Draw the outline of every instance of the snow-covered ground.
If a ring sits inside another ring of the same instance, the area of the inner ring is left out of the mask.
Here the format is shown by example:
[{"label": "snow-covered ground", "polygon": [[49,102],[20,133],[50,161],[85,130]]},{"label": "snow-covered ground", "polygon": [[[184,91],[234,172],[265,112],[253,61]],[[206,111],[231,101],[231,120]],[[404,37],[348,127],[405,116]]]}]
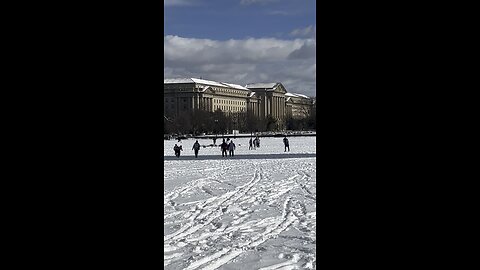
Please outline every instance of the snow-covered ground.
[{"label": "snow-covered ground", "polygon": [[[195,159],[192,149],[195,139],[182,140],[184,150],[180,159],[174,156],[173,146],[177,141],[164,141],[165,150],[164,173],[164,261],[165,269],[301,269],[316,269],[316,253],[315,249],[316,235],[316,158],[316,137],[289,137],[291,152],[285,153],[282,138],[261,138],[261,147],[254,150],[248,150],[248,138],[233,139],[237,147],[234,157],[222,158],[219,148],[208,147],[200,149],[199,158]],[[200,145],[211,145],[213,140],[199,139]]]}]

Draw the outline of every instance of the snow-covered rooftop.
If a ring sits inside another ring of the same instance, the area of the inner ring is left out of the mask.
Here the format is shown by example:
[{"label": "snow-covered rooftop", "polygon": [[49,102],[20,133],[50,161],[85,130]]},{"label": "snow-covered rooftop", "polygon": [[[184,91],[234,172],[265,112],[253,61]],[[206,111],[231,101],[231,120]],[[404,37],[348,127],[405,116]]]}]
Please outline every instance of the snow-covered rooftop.
[{"label": "snow-covered rooftop", "polygon": [[200,84],[205,84],[214,86],[225,87],[229,87],[224,84],[220,82],[213,81],[201,79],[193,78],[191,78],[195,83]]},{"label": "snow-covered rooftop", "polygon": [[255,83],[251,84],[248,84],[246,87],[250,89],[259,89],[263,88],[264,89],[271,89],[275,88],[278,83]]},{"label": "snow-covered rooftop", "polygon": [[286,93],[285,96],[289,97],[293,97],[302,98],[311,99],[311,98],[307,96],[302,94],[292,93]]},{"label": "snow-covered rooftop", "polygon": [[179,78],[175,79],[164,79],[164,84],[174,84],[189,83],[193,83],[194,81],[190,78]]},{"label": "snow-covered rooftop", "polygon": [[302,94],[296,94],[297,96],[309,99],[311,98],[307,96]]},{"label": "snow-covered rooftop", "polygon": [[240,85],[227,83],[223,83],[226,85],[230,86],[232,88],[242,90],[249,90],[249,89]]},{"label": "snow-covered rooftop", "polygon": [[232,88],[240,90],[244,90],[249,91],[247,88],[240,85],[236,84],[227,83],[214,81],[195,78],[179,78],[177,79],[164,79],[164,84],[175,84],[192,83],[203,84],[213,86],[217,86],[221,87]]}]

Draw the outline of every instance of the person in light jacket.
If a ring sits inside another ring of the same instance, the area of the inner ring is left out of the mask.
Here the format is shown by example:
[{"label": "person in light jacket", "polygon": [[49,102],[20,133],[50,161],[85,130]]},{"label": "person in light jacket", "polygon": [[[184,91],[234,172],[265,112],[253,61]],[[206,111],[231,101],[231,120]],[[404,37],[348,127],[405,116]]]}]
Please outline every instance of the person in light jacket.
[{"label": "person in light jacket", "polygon": [[233,141],[233,140],[231,141],[230,142],[228,146],[230,156],[234,156],[235,145]]}]

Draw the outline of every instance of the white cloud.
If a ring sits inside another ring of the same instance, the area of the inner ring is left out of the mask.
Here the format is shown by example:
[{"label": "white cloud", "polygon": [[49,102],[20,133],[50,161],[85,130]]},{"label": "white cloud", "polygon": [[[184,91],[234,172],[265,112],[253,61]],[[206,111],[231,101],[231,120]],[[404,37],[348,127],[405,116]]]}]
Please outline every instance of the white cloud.
[{"label": "white cloud", "polygon": [[202,77],[206,79],[235,83],[243,85],[255,82],[282,82],[289,92],[296,92],[315,96],[316,81],[316,59],[315,55],[316,41],[312,39],[305,39],[285,40],[273,38],[265,38],[221,41],[207,39],[185,38],[177,36],[164,36],[164,78],[191,77]]},{"label": "white cloud", "polygon": [[303,37],[316,38],[316,27],[315,25],[311,25],[305,28],[297,29],[296,29],[291,32],[290,35],[296,37]]}]

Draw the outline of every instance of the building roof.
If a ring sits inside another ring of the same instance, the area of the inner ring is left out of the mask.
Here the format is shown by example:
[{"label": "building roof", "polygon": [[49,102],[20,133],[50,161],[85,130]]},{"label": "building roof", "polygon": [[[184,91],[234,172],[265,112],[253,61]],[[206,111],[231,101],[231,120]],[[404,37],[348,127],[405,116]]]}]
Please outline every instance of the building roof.
[{"label": "building roof", "polygon": [[227,83],[222,83],[229,86],[232,88],[238,89],[241,90],[249,90],[249,89],[240,85]]},{"label": "building roof", "polygon": [[194,81],[190,78],[179,78],[175,79],[164,79],[164,84],[175,84],[190,83],[194,83]]},{"label": "building roof", "polygon": [[252,83],[254,84],[250,84],[246,85],[247,88],[252,89],[272,89],[276,87],[278,83]]},{"label": "building roof", "polygon": [[177,79],[164,79],[164,84],[179,84],[192,83],[203,84],[213,86],[223,87],[228,88],[232,88],[240,90],[244,90],[248,91],[250,90],[240,85],[221,82],[214,81],[195,78],[179,78]]},{"label": "building roof", "polygon": [[302,94],[292,93],[286,93],[285,96],[292,97],[303,98],[307,99],[311,99],[311,98],[307,96]]},{"label": "building roof", "polygon": [[306,98],[307,99],[311,99],[311,98],[305,95],[301,94],[297,94],[295,92],[295,96],[296,95],[299,97]]}]

